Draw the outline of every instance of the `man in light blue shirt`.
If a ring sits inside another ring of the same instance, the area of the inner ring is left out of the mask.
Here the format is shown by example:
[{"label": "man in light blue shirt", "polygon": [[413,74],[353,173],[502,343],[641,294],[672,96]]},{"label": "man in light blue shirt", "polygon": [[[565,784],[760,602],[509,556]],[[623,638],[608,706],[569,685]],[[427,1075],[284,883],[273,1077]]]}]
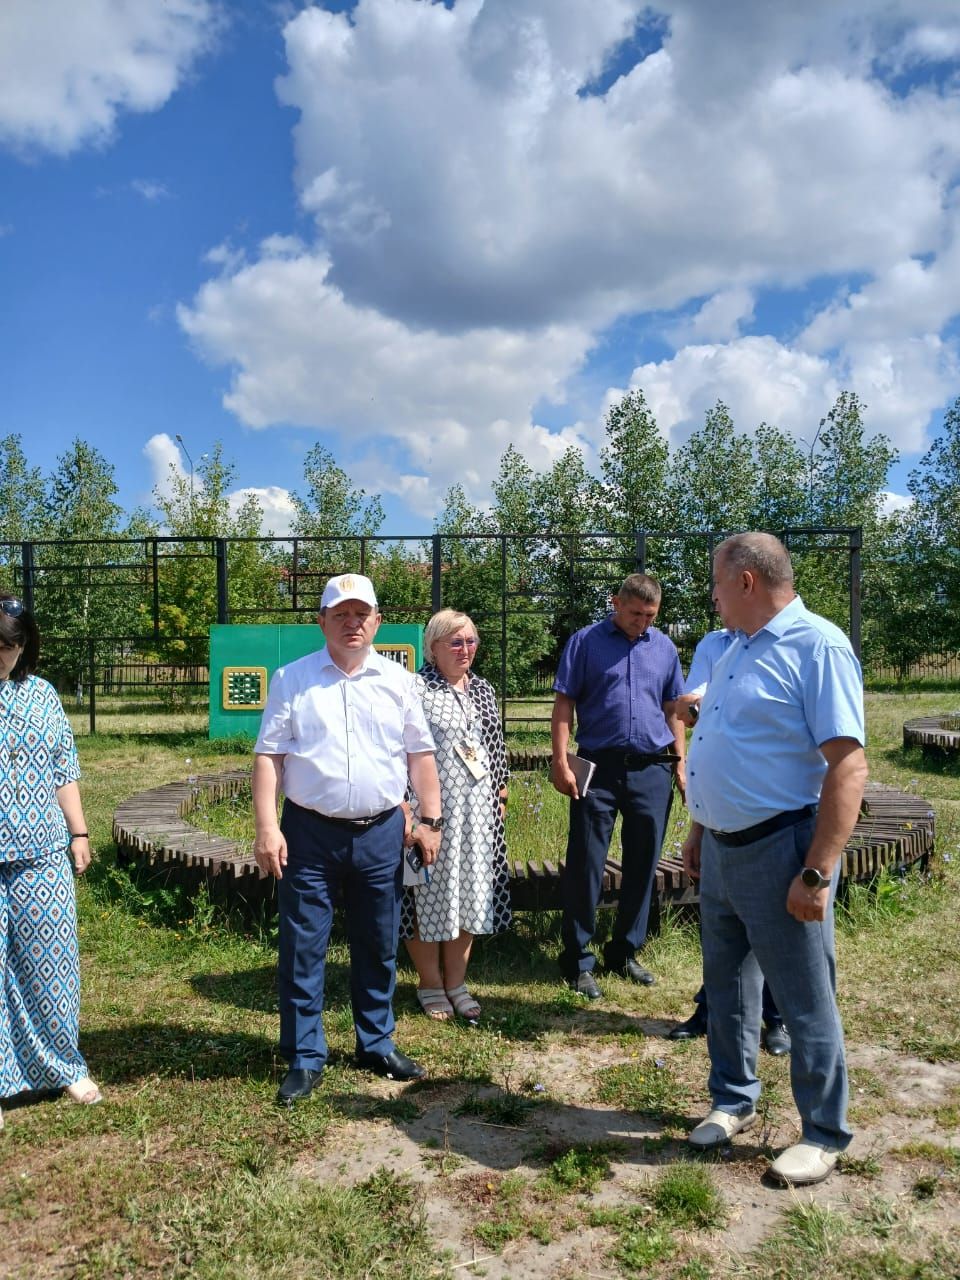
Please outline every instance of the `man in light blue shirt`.
[{"label": "man in light blue shirt", "polygon": [[826,1178],[852,1137],[846,1120],[847,1080],[842,1029],[836,1005],[833,902],[842,851],[857,819],[866,775],[862,675],[848,640],[835,625],[809,612],[794,591],[790,554],[772,534],[746,533],[724,540],[715,551],[713,599],[723,621],[737,636],[714,669],[690,747],[688,801],[694,822],[683,849],[685,866],[700,882],[704,974],[710,1014],[708,1040],[713,1111],[691,1132],[689,1143],[699,1151],[719,1146],[756,1122],[760,1085],[756,1072],[762,969],[792,1034],[791,1085],[801,1120],[801,1139],[774,1160],[770,1173],[787,1184],[810,1184]]},{"label": "man in light blue shirt", "polygon": [[[674,705],[675,712],[690,729],[695,726],[701,702],[706,692],[716,664],[734,640],[734,633],[726,627],[705,634],[696,646],[684,686],[684,692]],[[762,992],[763,1045],[772,1056],[782,1056],[790,1052],[790,1038],[768,985],[764,980]],[[694,997],[695,1011],[690,1017],[673,1028],[669,1034],[671,1040],[686,1040],[706,1035],[708,1010],[705,989],[702,985]]]}]

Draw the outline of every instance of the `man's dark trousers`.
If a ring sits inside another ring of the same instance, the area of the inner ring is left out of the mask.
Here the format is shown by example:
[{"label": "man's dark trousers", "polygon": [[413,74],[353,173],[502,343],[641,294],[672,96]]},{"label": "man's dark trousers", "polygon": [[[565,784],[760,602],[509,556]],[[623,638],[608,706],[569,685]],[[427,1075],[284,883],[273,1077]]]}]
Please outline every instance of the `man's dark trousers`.
[{"label": "man's dark trousers", "polygon": [[355,831],[329,821],[286,800],[280,825],[287,842],[288,862],[278,886],[279,938],[278,988],[280,1011],[280,1052],[292,1068],[321,1069],[328,1053],[321,1017],[324,1003],[325,959],[336,904],[344,906],[350,954],[351,996],[358,1053],[386,1054],[394,1050],[392,998],[395,986],[402,871],[403,812],[399,809],[379,824]]},{"label": "man's dark trousers", "polygon": [[574,981],[580,972],[593,971],[597,959],[590,949],[605,864],[618,811],[622,816],[622,883],[612,936],[604,951],[605,966],[616,971],[641,948],[646,938],[655,875],[671,805],[673,773],[671,761],[641,763],[628,767],[629,756],[624,752],[580,751],[581,755],[598,763],[586,798],[570,802],[570,825],[563,883],[562,968],[565,977]]}]

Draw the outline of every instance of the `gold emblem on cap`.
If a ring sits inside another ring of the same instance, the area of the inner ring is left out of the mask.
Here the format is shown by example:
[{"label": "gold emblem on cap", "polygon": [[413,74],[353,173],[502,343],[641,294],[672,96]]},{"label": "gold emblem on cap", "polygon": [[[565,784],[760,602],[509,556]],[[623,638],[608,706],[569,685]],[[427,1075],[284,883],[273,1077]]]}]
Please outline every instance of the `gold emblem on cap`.
[{"label": "gold emblem on cap", "polygon": [[349,575],[345,575],[340,578],[339,583],[340,590],[350,590],[355,586],[353,578]]}]

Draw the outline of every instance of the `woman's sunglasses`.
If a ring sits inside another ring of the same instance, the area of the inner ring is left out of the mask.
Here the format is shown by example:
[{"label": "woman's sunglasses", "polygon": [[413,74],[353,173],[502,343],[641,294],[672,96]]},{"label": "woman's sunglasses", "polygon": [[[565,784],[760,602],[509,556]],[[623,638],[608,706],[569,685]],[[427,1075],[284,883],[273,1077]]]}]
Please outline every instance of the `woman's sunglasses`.
[{"label": "woman's sunglasses", "polygon": [[17,598],[8,598],[4,599],[0,599],[0,612],[1,612],[12,618],[17,618],[24,612],[25,608],[24,604]]}]

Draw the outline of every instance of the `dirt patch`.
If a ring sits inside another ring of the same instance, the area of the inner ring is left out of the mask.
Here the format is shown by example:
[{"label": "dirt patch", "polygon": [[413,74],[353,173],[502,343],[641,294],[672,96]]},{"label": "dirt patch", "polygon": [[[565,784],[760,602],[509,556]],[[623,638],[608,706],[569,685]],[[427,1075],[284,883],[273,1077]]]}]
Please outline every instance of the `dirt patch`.
[{"label": "dirt patch", "polygon": [[[409,1089],[383,1084],[384,1098],[404,1096],[419,1109],[415,1119],[354,1121],[339,1130],[331,1151],[298,1164],[299,1176],[355,1184],[381,1167],[412,1177],[422,1187],[431,1234],[460,1274],[477,1274],[538,1280],[622,1275],[610,1254],[612,1234],[587,1223],[596,1210],[630,1210],[641,1201],[643,1192],[664,1168],[689,1157],[682,1130],[596,1100],[597,1071],[624,1062],[624,1049],[615,1043],[539,1047],[514,1054],[509,1064],[510,1080],[549,1081],[549,1097],[531,1106],[520,1128],[461,1113],[465,1098],[496,1098],[501,1089],[476,1090],[449,1080]],[[960,1090],[960,1065],[929,1063],[873,1046],[852,1046],[849,1053],[851,1067],[881,1081],[895,1105],[880,1107],[858,1129],[848,1154],[851,1167],[819,1185],[799,1192],[776,1187],[765,1176],[770,1154],[797,1139],[797,1122],[789,1097],[764,1124],[707,1160],[727,1211],[727,1226],[707,1236],[713,1258],[743,1256],[777,1231],[784,1210],[794,1204],[811,1204],[848,1213],[878,1197],[896,1200],[910,1196],[922,1163],[895,1152],[907,1143],[947,1146],[951,1138],[924,1109],[934,1107]],[[542,1181],[549,1153],[576,1144],[599,1146],[610,1153],[609,1174],[594,1189],[535,1205],[537,1180]],[[482,1232],[510,1174],[526,1180],[531,1190],[523,1202],[545,1240],[521,1233],[496,1247],[485,1245]],[[960,1229],[960,1198],[953,1192],[937,1197],[937,1221],[940,1229]],[[688,1118],[691,1123],[701,1114],[695,1107]]]}]

